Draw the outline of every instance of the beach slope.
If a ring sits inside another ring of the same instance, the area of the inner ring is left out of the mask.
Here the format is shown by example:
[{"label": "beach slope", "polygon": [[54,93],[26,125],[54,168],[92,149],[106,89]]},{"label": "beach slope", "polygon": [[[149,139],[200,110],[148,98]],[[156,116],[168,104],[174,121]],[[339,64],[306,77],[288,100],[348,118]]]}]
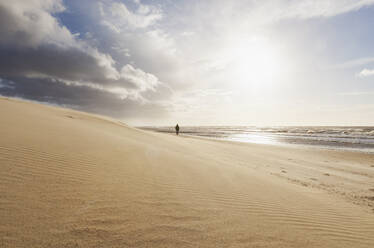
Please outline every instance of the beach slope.
[{"label": "beach slope", "polygon": [[374,247],[374,215],[371,209],[374,169],[373,155],[323,151],[259,145],[237,144],[155,133],[135,129],[115,120],[70,110],[0,97],[0,247],[199,247]]}]

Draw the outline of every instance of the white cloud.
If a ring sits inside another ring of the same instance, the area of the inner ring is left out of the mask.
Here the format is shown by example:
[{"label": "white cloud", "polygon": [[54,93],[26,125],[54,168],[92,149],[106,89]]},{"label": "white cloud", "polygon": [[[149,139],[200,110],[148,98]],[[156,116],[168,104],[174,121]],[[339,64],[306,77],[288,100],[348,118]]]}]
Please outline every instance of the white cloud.
[{"label": "white cloud", "polygon": [[338,93],[338,95],[343,96],[363,96],[374,95],[374,91],[366,91],[361,92],[346,92]]},{"label": "white cloud", "polygon": [[130,82],[137,86],[137,88],[141,91],[145,91],[150,90],[154,91],[155,89],[160,83],[157,77],[149,73],[147,73],[138,68],[137,69],[132,66],[133,65],[127,64],[122,68],[121,73],[121,77],[125,80]]},{"label": "white cloud", "polygon": [[195,34],[194,32],[190,31],[185,31],[180,34],[182,36],[191,36]]},{"label": "white cloud", "polygon": [[[101,53],[95,48],[89,45],[70,32],[65,26],[61,25],[53,15],[57,13],[65,10],[61,0],[33,0],[27,1],[16,0],[12,1],[0,2],[0,30],[1,28],[0,44],[9,49],[18,49],[16,50],[30,49],[26,51],[35,51],[38,49],[49,49],[65,51],[65,52],[73,50],[92,58],[103,78],[111,79],[119,79],[119,74],[114,67],[115,62],[110,55]],[[38,75],[51,76],[51,74],[46,72],[32,70],[28,70],[27,74],[34,75]],[[60,55],[64,55],[62,51]]]},{"label": "white cloud", "polygon": [[140,1],[134,1],[138,8],[134,11],[131,11],[126,5],[125,3],[117,2],[111,2],[107,4],[100,3],[100,11],[101,15],[105,18],[105,22],[102,22],[102,25],[108,26],[108,27],[116,32],[123,29],[132,29],[145,28],[149,27],[153,25],[162,18],[162,10],[154,6],[142,4]]},{"label": "white cloud", "polygon": [[374,3],[374,0],[310,0],[284,0],[279,1],[283,6],[282,14],[279,16],[284,18],[293,17],[300,18],[304,19],[316,17],[329,17],[334,16],[352,11],[354,11]]},{"label": "white cloud", "polygon": [[373,76],[374,74],[374,69],[366,69],[366,68],[364,69],[356,75],[359,77],[363,77],[361,78],[366,77]]},{"label": "white cloud", "polygon": [[179,22],[192,28],[194,27],[201,31],[208,31],[213,28],[222,31],[222,28],[233,29],[242,28],[246,30],[252,29],[259,26],[271,24],[286,19],[306,19],[322,17],[331,17],[360,9],[374,4],[374,0],[263,0],[259,1],[255,0],[240,1],[214,0],[209,0],[205,1],[186,1],[184,6],[178,8],[183,10],[177,14],[179,15],[173,17],[177,19],[179,18]]},{"label": "white cloud", "polygon": [[352,59],[354,60],[347,61],[343,63],[332,66],[332,68],[344,69],[351,68],[368,64],[374,62],[374,57],[363,57],[365,58]]},{"label": "white cloud", "polygon": [[[23,59],[23,65],[32,64],[32,67],[22,68],[22,76],[52,78],[80,89],[91,88],[93,97],[99,91],[111,96],[135,100],[139,103],[148,100],[154,103],[161,100],[169,103],[170,99],[183,109],[187,108],[198,111],[203,105],[208,110],[221,105],[222,99],[228,99],[237,102],[242,101],[247,103],[256,100],[234,98],[225,94],[243,87],[248,95],[256,91],[252,79],[241,82],[235,69],[238,64],[248,64],[240,67],[251,69],[239,71],[244,74],[274,74],[274,69],[255,62],[264,60],[268,53],[271,61],[279,60],[282,70],[288,70],[288,64],[295,65],[295,71],[304,73],[294,73],[283,81],[291,82],[300,81],[299,75],[307,75],[309,69],[320,62],[320,58],[309,65],[309,57],[305,56],[307,52],[314,53],[311,44],[320,39],[325,41],[323,35],[319,32],[309,29],[309,24],[318,25],[318,22],[304,22],[304,20],[314,18],[327,18],[364,8],[374,3],[374,0],[241,0],[234,1],[220,0],[159,1],[124,0],[86,0],[74,1],[52,0],[0,0],[0,53],[2,44],[13,48],[17,46],[28,52],[53,47],[55,52],[47,50],[42,57],[40,53],[26,54],[19,52],[18,56]],[[346,68],[360,66],[370,68],[374,58],[367,57],[347,62],[336,67]],[[75,31],[84,35],[75,35],[61,23],[71,14]],[[0,77],[10,71],[11,67],[6,65],[8,59],[0,57]],[[363,78],[374,74],[374,70],[365,69],[356,75]],[[317,72],[303,80],[302,86],[313,80],[317,81]],[[265,41],[251,42],[252,37],[258,36],[269,39],[268,45]],[[63,9],[65,3],[69,12],[65,15],[56,18]],[[274,78],[274,88],[281,82],[282,76]],[[30,82],[25,80],[24,90],[25,94],[31,92],[25,85]],[[51,55],[57,63],[49,60],[47,54]],[[286,20],[287,27],[283,26],[282,20]],[[210,89],[222,90],[223,94]],[[50,93],[53,89],[42,91]],[[12,59],[17,54],[12,52]],[[302,49],[297,46],[300,42]],[[264,64],[269,63],[266,58]]]},{"label": "white cloud", "polygon": [[63,46],[72,45],[74,42],[74,37],[67,28],[60,26],[56,19],[51,15],[64,10],[61,0],[36,0],[26,1],[16,0],[14,1],[4,1],[0,2],[0,6],[2,26],[0,40],[0,44],[6,44],[11,42],[15,45],[34,48],[41,44],[46,42],[56,44]]},{"label": "white cloud", "polygon": [[319,17],[330,17],[356,10],[374,4],[374,0],[278,0],[274,1],[263,1],[262,4],[259,4],[259,9],[261,13],[266,13],[264,12],[269,11],[265,17],[270,18],[275,20],[289,18],[296,18],[305,19]]},{"label": "white cloud", "polygon": [[119,34],[121,31],[121,29],[115,25],[110,22],[106,20],[102,20],[101,23],[101,25],[106,27],[113,32]]},{"label": "white cloud", "polygon": [[[120,71],[115,68],[116,62],[110,54],[100,52],[97,48],[89,44],[72,33],[55,18],[54,14],[65,10],[61,0],[32,0],[28,1],[14,0],[15,1],[0,2],[0,46],[0,77],[11,78],[16,76],[32,79],[48,79],[52,81],[74,86],[82,86],[111,93],[123,97],[131,97],[141,99],[140,93],[150,90],[155,91],[160,82],[157,77],[129,64],[123,66]],[[153,17],[142,22],[140,17],[129,12],[130,25],[148,26]],[[145,17],[154,15],[153,9],[144,7],[139,1],[138,6]],[[119,32],[116,26],[111,26],[111,22],[106,22],[107,26]],[[126,48],[123,51],[125,56],[130,56],[130,50]],[[119,4],[118,8],[126,8],[121,3],[113,3],[113,9],[115,4]],[[11,59],[8,57],[11,51]]]}]

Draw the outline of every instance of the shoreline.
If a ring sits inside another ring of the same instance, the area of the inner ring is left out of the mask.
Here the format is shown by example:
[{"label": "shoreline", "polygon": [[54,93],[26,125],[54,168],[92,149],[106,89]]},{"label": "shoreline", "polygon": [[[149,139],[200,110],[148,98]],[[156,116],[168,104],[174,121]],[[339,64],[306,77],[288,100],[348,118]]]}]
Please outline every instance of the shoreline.
[{"label": "shoreline", "polygon": [[256,142],[233,140],[223,138],[207,137],[191,135],[184,135],[186,136],[190,136],[196,138],[198,138],[222,141],[235,142],[249,144],[264,145],[286,147],[298,149],[297,148],[307,149],[326,150],[335,151],[350,152],[368,154],[374,154],[374,150],[372,151],[367,151],[367,149],[354,148],[348,147],[339,147],[318,145],[310,144],[304,144],[298,143],[300,144],[292,143],[280,143],[282,142],[276,143],[256,143]]},{"label": "shoreline", "polygon": [[[212,140],[235,142],[252,144],[267,145],[278,146],[295,147],[293,148],[301,147],[315,149],[327,150],[338,151],[345,151],[361,153],[370,154],[374,154],[374,148],[368,148],[364,146],[361,148],[352,147],[348,144],[344,145],[327,145],[307,143],[289,143],[280,141],[266,142],[259,142],[251,141],[249,138],[248,141],[225,137],[217,137],[205,135],[200,135],[188,134],[181,132],[180,135],[193,137]],[[171,132],[159,131],[157,129],[138,127],[134,127],[143,130],[172,135],[175,134]]]},{"label": "shoreline", "polygon": [[0,198],[0,243],[2,247],[154,247],[337,247],[351,247],[368,248],[374,246],[374,216],[373,212],[374,194],[374,155],[324,150],[304,149],[203,139],[198,137],[168,135],[132,128],[119,121],[82,112],[20,101],[0,99]]},{"label": "shoreline", "polygon": [[[305,145],[293,144],[263,144],[247,142],[243,142],[216,138],[181,134],[178,135],[183,138],[187,138],[205,141],[213,141],[214,142],[242,147],[250,149],[256,148],[259,150],[276,150],[282,152],[287,152],[287,156],[291,158],[284,158],[285,161],[280,161],[282,166],[274,167],[262,167],[258,166],[257,168],[262,168],[264,172],[280,178],[289,182],[300,185],[304,187],[310,187],[321,190],[344,199],[349,202],[364,208],[370,213],[374,213],[374,189],[374,185],[366,184],[366,187],[358,187],[354,192],[351,187],[347,192],[347,189],[339,189],[338,185],[346,183],[343,179],[338,182],[331,182],[326,185],[326,182],[318,183],[313,176],[317,174],[324,175],[328,177],[332,176],[334,171],[344,170],[344,169],[330,166],[328,170],[330,173],[325,172],[322,166],[318,163],[311,163],[310,167],[317,165],[320,167],[308,168],[314,171],[309,171],[310,174],[306,174],[305,170],[291,175],[284,169],[293,170],[292,167],[283,167],[287,159],[297,164],[297,160],[291,155],[288,154],[293,151],[304,154],[317,154],[322,155],[327,158],[333,157],[337,158],[340,156],[342,157],[341,162],[348,157],[350,157],[353,163],[359,161],[361,156],[364,156],[369,162],[367,163],[369,171],[371,168],[374,172],[374,153],[353,150],[333,149]],[[178,137],[171,133],[163,133],[152,130],[139,129],[141,130],[158,134],[167,135]],[[358,171],[347,172],[346,177],[349,177],[349,173],[366,175]],[[370,173],[369,179],[374,181],[374,173]],[[328,162],[327,160],[322,162]]]}]

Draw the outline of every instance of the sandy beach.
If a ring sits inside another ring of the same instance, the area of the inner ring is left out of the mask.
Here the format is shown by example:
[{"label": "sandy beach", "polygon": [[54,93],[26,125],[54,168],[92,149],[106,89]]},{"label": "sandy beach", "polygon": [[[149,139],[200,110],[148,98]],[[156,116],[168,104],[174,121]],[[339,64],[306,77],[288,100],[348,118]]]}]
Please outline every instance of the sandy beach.
[{"label": "sandy beach", "polygon": [[0,97],[0,247],[247,247],[374,247],[374,154],[226,142],[163,134],[136,129],[116,120],[71,110]]}]

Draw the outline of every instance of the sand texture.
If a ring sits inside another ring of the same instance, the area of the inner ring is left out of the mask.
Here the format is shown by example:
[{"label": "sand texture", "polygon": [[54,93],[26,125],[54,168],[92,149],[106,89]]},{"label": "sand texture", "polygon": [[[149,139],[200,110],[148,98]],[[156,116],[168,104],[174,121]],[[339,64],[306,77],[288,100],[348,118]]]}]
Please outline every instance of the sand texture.
[{"label": "sand texture", "polygon": [[222,142],[141,131],[114,120],[70,110],[52,107],[0,97],[0,248],[25,247],[212,247],[374,247],[374,155],[312,149]]}]

